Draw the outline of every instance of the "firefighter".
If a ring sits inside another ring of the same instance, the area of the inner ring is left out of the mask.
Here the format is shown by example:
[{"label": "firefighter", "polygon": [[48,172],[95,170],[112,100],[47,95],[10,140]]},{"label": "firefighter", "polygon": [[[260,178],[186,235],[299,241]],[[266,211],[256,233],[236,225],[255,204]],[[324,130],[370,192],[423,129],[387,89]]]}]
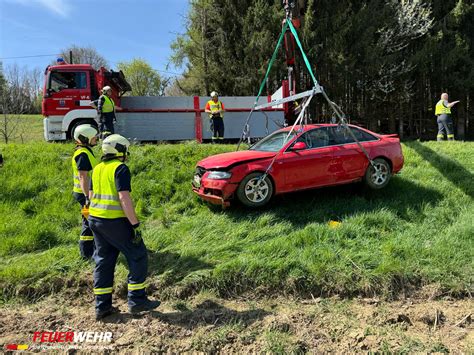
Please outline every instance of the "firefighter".
[{"label": "firefighter", "polygon": [[114,123],[116,122],[115,109],[115,104],[111,96],[112,94],[112,90],[110,86],[105,86],[102,90],[102,94],[97,101],[97,111],[100,117],[99,117],[101,137],[104,138],[108,135],[114,134]]},{"label": "firefighter", "polygon": [[443,93],[435,108],[435,115],[437,116],[438,132],[437,137],[437,141],[443,141],[446,134],[448,140],[454,140],[453,121],[451,117],[451,108],[455,105],[461,101],[448,102],[449,97],[447,93]]},{"label": "firefighter", "polygon": [[[89,124],[81,124],[74,131],[74,138],[76,142],[76,146],[72,158],[73,180],[73,196],[82,208],[89,205],[89,188],[92,169],[96,166],[98,162],[92,149],[97,143],[97,138],[98,132],[97,128]],[[79,242],[79,247],[82,258],[87,259],[91,259],[94,251],[94,243],[92,231],[90,229],[86,216],[82,215],[82,227]]]},{"label": "firefighter", "polygon": [[224,138],[224,120],[223,122],[225,108],[223,102],[219,101],[217,92],[213,91],[210,96],[211,96],[211,100],[208,101],[205,108],[205,112],[209,114],[209,117],[211,121],[211,129],[213,132],[212,138],[212,142],[215,143],[218,141],[222,142]]},{"label": "firefighter", "polygon": [[140,225],[134,209],[130,195],[131,187],[131,177],[129,169],[124,163],[128,155],[130,141],[116,133],[105,138],[102,143],[103,158],[93,171],[90,192],[91,202],[89,210],[89,223],[94,236],[96,249],[94,255],[94,259],[96,264],[94,272],[94,292],[96,299],[95,307],[97,321],[118,310],[112,306],[112,295],[115,265],[120,252],[126,257],[129,268],[128,281],[128,306],[131,313],[153,310],[160,305],[160,301],[152,301],[147,298],[145,281],[147,274],[147,250],[141,236]]}]

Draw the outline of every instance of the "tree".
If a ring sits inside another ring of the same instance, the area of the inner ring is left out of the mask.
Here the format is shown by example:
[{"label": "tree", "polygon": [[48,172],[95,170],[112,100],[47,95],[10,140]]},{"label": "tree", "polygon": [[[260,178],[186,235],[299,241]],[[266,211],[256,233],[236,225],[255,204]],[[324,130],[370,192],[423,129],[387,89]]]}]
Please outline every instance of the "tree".
[{"label": "tree", "polygon": [[[333,101],[343,108],[351,122],[362,125],[379,132],[396,132],[407,137],[433,138],[436,133],[436,121],[433,110],[434,103],[442,92],[449,92],[452,98],[461,100],[454,110],[458,136],[474,138],[474,125],[471,118],[474,105],[474,5],[471,0],[357,0],[323,1],[307,0],[303,10],[302,25],[299,31],[303,46],[318,80]],[[175,65],[186,67],[183,76],[176,83],[185,93],[207,95],[212,89],[227,95],[255,95],[277,40],[284,14],[280,0],[193,0],[190,4],[184,34],[178,36],[172,45],[173,54],[171,60]],[[319,96],[311,102],[310,110],[313,121],[327,122],[332,113],[325,101]],[[269,92],[274,91],[285,77],[284,53],[280,51],[269,79]],[[301,91],[312,85],[298,50],[295,72],[298,86]]]},{"label": "tree", "polygon": [[163,96],[165,89],[169,82],[169,79],[162,78],[158,72],[151,67],[151,65],[141,58],[136,58],[128,62],[122,62],[118,63],[117,68],[123,72],[127,80],[130,84],[132,88],[130,95],[137,96]]},{"label": "tree", "polygon": [[21,115],[29,112],[31,108],[32,102],[30,97],[28,72],[24,69],[22,70],[16,65],[12,65],[4,72],[2,67],[0,78],[0,136],[6,144],[13,139],[18,138],[22,139],[27,127],[27,121],[22,118]]},{"label": "tree", "polygon": [[170,78],[170,81],[165,90],[165,95],[168,96],[186,96],[186,94],[182,88],[179,81],[183,79],[177,77],[172,80]]},{"label": "tree", "polygon": [[[237,1],[217,0],[193,0],[191,4],[186,24],[186,33],[178,36],[172,45],[173,54],[170,60],[177,66],[185,66],[186,70],[179,82],[183,90],[188,94],[195,94],[208,95],[214,90],[226,95],[255,95],[259,84],[264,76],[266,66],[276,44],[277,37],[281,27],[281,15],[279,11],[279,1],[263,0],[241,0]],[[268,81],[274,90],[279,86],[276,82],[282,79],[282,61],[276,64]]]},{"label": "tree", "polygon": [[108,67],[108,62],[103,56],[98,53],[96,49],[90,46],[86,47],[82,47],[74,45],[72,45],[69,47],[61,50],[60,54],[67,63],[70,57],[71,50],[74,64],[90,64],[93,68],[97,70],[101,67]]}]

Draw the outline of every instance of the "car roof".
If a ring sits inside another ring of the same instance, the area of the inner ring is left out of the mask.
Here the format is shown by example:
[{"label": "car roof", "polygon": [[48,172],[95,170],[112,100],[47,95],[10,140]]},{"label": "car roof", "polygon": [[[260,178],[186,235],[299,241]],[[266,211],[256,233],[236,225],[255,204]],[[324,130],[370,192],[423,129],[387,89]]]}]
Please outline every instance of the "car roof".
[{"label": "car roof", "polygon": [[[305,132],[316,128],[325,127],[336,127],[339,125],[337,124],[309,124],[305,125],[299,125],[295,126],[295,130],[297,131],[301,131]],[[290,126],[280,129],[280,131],[290,131],[292,127],[293,126]],[[352,127],[363,128],[354,125],[348,124],[348,126]]]}]

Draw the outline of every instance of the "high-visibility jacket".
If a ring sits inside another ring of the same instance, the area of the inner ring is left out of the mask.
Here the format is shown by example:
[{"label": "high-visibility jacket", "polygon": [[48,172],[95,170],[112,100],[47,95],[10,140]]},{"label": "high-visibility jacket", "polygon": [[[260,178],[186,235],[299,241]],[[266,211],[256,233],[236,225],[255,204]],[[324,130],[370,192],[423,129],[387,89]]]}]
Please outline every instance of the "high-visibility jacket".
[{"label": "high-visibility jacket", "polygon": [[102,162],[95,167],[92,174],[92,186],[93,192],[89,209],[90,216],[112,219],[125,217],[125,214],[121,206],[118,193],[115,182],[115,173],[118,167],[124,163],[116,159],[111,160]]},{"label": "high-visibility jacket", "polygon": [[445,100],[441,100],[436,104],[435,111],[435,115],[447,114],[451,114],[451,108],[445,106],[444,101]]},{"label": "high-visibility jacket", "polygon": [[[210,100],[207,102],[206,109],[208,105],[211,112],[209,115],[210,119],[212,117],[212,113],[223,109],[223,105],[222,105],[221,101],[214,102],[213,100]],[[220,115],[223,119],[224,116],[224,113],[222,112],[221,111]]]},{"label": "high-visibility jacket", "polygon": [[103,96],[105,101],[104,102],[102,108],[102,113],[107,113],[114,112],[114,107],[115,107],[113,99],[109,97],[106,95],[101,95]]},{"label": "high-visibility jacket", "polygon": [[[73,180],[73,192],[79,193],[83,193],[83,192],[80,185],[79,172],[77,166],[76,160],[75,160],[77,156],[85,152],[87,156],[93,169],[98,163],[97,159],[95,157],[91,151],[85,147],[79,147],[74,153],[72,158]],[[89,178],[91,178],[91,171],[89,171],[88,174]]]}]

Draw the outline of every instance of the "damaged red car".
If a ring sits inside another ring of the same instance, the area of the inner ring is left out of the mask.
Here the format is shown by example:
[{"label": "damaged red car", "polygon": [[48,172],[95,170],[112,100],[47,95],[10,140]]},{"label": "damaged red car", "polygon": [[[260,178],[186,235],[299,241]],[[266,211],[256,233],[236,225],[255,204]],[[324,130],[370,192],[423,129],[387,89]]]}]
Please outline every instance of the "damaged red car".
[{"label": "damaged red car", "polygon": [[[228,207],[232,200],[236,199],[248,207],[259,207],[268,203],[274,195],[302,190],[350,183],[362,181],[371,189],[381,189],[387,185],[391,177],[402,169],[404,160],[398,135],[381,135],[354,125],[320,124],[299,126],[290,134],[290,127],[284,128],[273,133],[256,143],[247,150],[214,155],[201,160],[197,164],[193,181],[193,190],[202,200]],[[365,154],[353,137],[364,147],[375,166],[370,164]]]}]

